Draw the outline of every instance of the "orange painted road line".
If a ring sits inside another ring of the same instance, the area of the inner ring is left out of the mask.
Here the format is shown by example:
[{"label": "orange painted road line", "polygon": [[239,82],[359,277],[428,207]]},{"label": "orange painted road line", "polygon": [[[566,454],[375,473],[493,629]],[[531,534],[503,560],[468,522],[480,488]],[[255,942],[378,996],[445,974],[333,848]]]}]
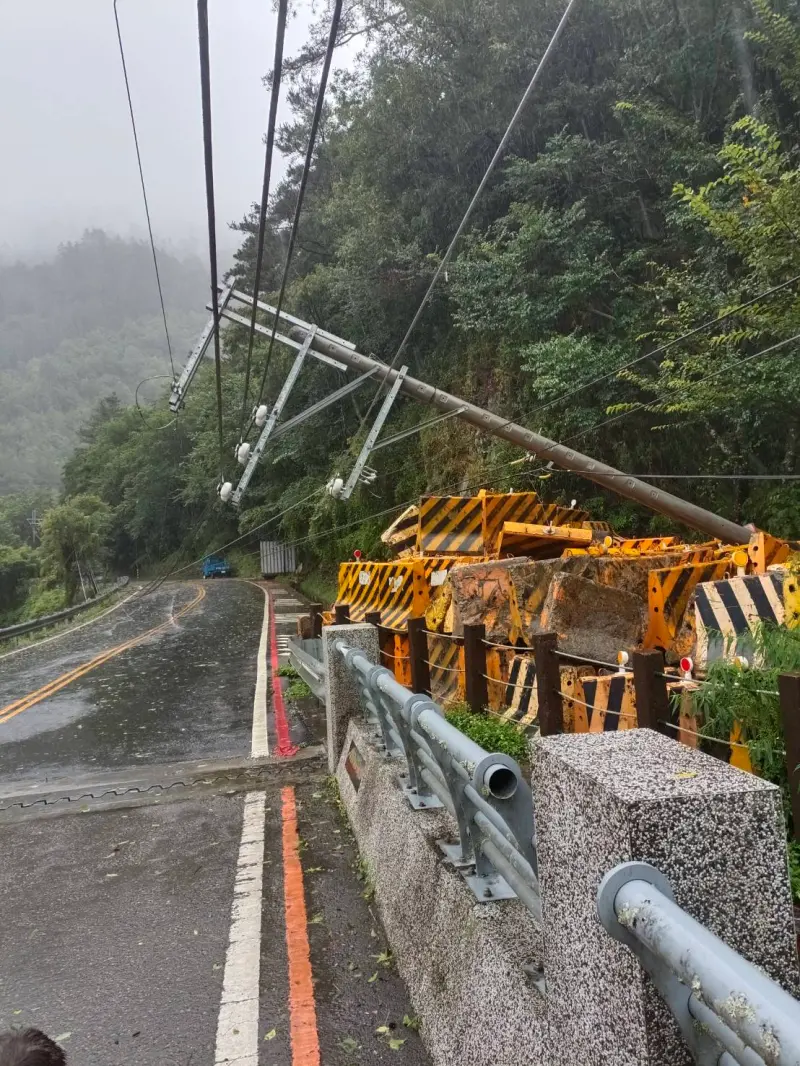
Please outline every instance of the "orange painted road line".
[{"label": "orange painted road line", "polygon": [[0,724],[4,723],[62,689],[108,661],[169,627],[176,620],[186,614],[200,603],[205,597],[206,591],[201,587],[193,600],[176,613],[172,614],[168,620],[121,644],[106,650],[94,658],[66,673],[36,690],[14,701],[0,710]]},{"label": "orange painted road line", "polygon": [[307,919],[302,868],[300,858],[296,803],[294,787],[287,786],[282,789],[282,827],[285,921],[288,962],[290,1029],[292,1066],[320,1066],[320,1052],[316,1019],[316,1012],[307,926]]}]

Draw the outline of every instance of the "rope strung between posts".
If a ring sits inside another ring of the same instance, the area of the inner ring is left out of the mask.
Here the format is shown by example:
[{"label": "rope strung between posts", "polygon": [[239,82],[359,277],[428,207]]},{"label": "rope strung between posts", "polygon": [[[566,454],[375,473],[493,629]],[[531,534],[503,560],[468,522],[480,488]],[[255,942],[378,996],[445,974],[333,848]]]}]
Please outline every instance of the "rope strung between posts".
[{"label": "rope strung between posts", "polygon": [[553,649],[553,654],[559,657],[582,664],[596,666],[618,672],[619,668],[619,664],[613,664],[565,652],[558,649]]},{"label": "rope strung between posts", "polygon": [[[678,732],[693,736],[713,742],[724,744],[730,747],[735,747],[749,750],[749,744],[724,739],[715,737],[659,718],[659,723]],[[779,749],[775,749],[775,754],[785,756],[786,752]]]},{"label": "rope strung between posts", "polygon": [[136,124],[130,88],[125,55],[117,7],[118,0],[114,0],[113,10],[128,104],[135,148],[146,220],[165,334],[173,381],[176,377],[170,336],[168,327],[158,261],[154,240],[143,168],[141,157]]},{"label": "rope strung between posts", "polygon": [[281,85],[283,52],[288,5],[288,0],[280,0],[278,9],[274,58],[263,177],[258,229],[256,266],[253,287],[253,296],[241,416],[240,437],[244,434],[245,421],[247,416],[248,399],[259,295],[263,265],[265,235],[278,103]]},{"label": "rope strung between posts", "polygon": [[215,196],[214,190],[210,71],[208,20],[208,0],[198,0],[198,34],[200,65],[205,178],[207,208],[214,351],[220,471],[220,477],[224,479],[224,442],[222,400],[219,303],[216,233]]},{"label": "rope strung between posts", "polygon": [[463,674],[463,669],[448,667],[433,663],[428,660],[423,660],[423,662],[431,668],[436,670],[458,674]]},{"label": "rope strung between posts", "polygon": [[525,646],[496,643],[484,639],[482,642],[486,647],[502,650],[508,650],[518,652],[533,652],[533,648],[529,646]]},{"label": "rope strung between posts", "polygon": [[299,185],[295,210],[272,331],[259,389],[257,403],[260,403],[263,396],[285,294],[289,271],[299,227],[299,221],[312,164],[318,129],[321,117],[331,63],[340,21],[343,0],[335,0],[328,40],[309,137],[304,166]]},{"label": "rope strung between posts", "polygon": [[585,707],[600,715],[609,715],[637,719],[637,715],[631,712],[616,711],[599,707],[595,704],[591,704],[576,697],[568,694],[561,690],[553,690],[556,694],[569,701]]},{"label": "rope strung between posts", "polygon": [[359,426],[360,433],[376,403],[389,375],[396,365],[421,317],[442,274],[446,268],[484,190],[499,161],[503,156],[513,133],[563,32],[571,12],[578,0],[570,0],[548,44],[492,158],[443,257],[440,262],[417,310],[392,360],[377,387],[371,402]]}]

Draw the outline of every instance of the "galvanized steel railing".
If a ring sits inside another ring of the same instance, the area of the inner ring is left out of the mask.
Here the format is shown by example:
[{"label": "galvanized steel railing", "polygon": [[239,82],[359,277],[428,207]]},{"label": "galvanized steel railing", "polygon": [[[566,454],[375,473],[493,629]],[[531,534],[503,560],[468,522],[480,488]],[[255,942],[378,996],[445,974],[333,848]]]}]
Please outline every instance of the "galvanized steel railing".
[{"label": "galvanized steel railing", "polygon": [[796,1066],[800,1061],[800,1004],[756,966],[749,962],[675,904],[669,881],[656,869],[644,863],[629,862],[619,866],[604,877],[598,892],[598,912],[605,929],[633,951],[672,1011],[699,1066]]},{"label": "galvanized steel railing", "polygon": [[482,902],[518,897],[540,922],[541,902],[537,873],[532,795],[517,763],[505,754],[487,752],[445,720],[442,710],[426,696],[412,693],[401,685],[387,668],[373,664],[360,650],[349,647],[344,640],[336,640],[335,647],[357,679],[367,717],[388,757],[404,757],[407,768],[399,773],[401,787],[411,806],[418,810],[445,807],[458,823],[458,843],[438,842],[447,860],[459,869],[478,900]]},{"label": "galvanized steel railing", "polygon": [[325,676],[322,658],[322,640],[318,638],[307,639],[291,638],[288,644],[290,661],[299,675],[309,686],[318,700],[325,701]]}]

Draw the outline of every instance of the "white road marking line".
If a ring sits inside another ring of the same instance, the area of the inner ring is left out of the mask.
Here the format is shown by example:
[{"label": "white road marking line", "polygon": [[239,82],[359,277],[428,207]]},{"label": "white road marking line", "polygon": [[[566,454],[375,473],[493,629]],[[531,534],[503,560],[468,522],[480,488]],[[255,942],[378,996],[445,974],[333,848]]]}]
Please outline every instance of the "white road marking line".
[{"label": "white road marking line", "polygon": [[266,792],[252,792],[245,795],[242,833],[235,880],[229,941],[226,957],[216,1039],[215,1066],[236,1062],[236,1066],[258,1066],[259,1032],[259,1000],[262,902]]},{"label": "white road marking line", "polygon": [[267,661],[269,634],[269,597],[267,589],[263,588],[265,600],[262,628],[258,652],[257,673],[254,698],[251,746],[251,758],[263,758],[269,754],[269,746],[267,725],[268,665]]}]

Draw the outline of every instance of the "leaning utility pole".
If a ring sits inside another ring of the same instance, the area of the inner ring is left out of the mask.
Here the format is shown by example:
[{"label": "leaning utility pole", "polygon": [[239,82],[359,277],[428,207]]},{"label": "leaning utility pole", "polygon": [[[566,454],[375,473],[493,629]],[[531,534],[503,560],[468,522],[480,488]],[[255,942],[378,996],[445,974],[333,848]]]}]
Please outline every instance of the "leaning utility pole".
[{"label": "leaning utility pole", "polygon": [[[477,428],[516,445],[541,459],[585,478],[699,531],[719,539],[725,543],[748,544],[752,530],[733,522],[567,447],[406,374],[399,386],[401,392],[414,399],[455,415]],[[335,359],[358,371],[379,368],[381,383],[390,387],[402,373],[317,333],[313,338],[310,354],[318,353]],[[299,342],[306,340],[309,330],[297,326],[289,332]]]}]

